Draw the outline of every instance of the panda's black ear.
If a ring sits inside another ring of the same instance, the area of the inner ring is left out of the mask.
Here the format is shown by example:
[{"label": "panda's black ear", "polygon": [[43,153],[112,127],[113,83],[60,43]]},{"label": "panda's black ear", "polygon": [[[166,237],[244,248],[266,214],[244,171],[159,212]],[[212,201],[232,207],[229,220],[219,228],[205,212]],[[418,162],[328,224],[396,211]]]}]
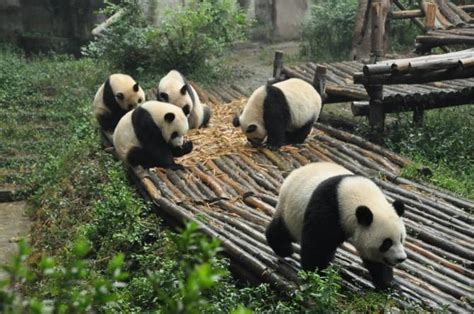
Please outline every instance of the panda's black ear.
[{"label": "panda's black ear", "polygon": [[175,114],[173,113],[167,113],[167,115],[166,113],[164,117],[165,121],[166,121],[170,123],[175,119]]},{"label": "panda's black ear", "polygon": [[366,226],[370,226],[373,220],[373,215],[371,211],[368,207],[364,206],[359,206],[356,210],[356,214],[357,220],[360,225]]},{"label": "panda's black ear", "polygon": [[133,85],[133,88],[134,92],[138,92],[139,90],[139,84],[137,83]]},{"label": "panda's black ear", "polygon": [[394,200],[394,203],[393,201],[392,205],[396,211],[399,217],[400,217],[404,214],[405,206],[403,202],[399,200]]},{"label": "panda's black ear", "polygon": [[185,85],[182,86],[180,90],[180,93],[183,95],[185,95],[187,91],[188,87],[186,83]]},{"label": "panda's black ear", "polygon": [[239,116],[235,116],[233,119],[232,123],[234,127],[239,127],[240,125],[240,123]]},{"label": "panda's black ear", "polygon": [[161,92],[159,93],[157,98],[160,100],[167,102],[168,102],[169,98],[168,94],[163,92]]},{"label": "panda's black ear", "polygon": [[118,92],[115,96],[120,100],[123,100],[124,98],[124,94],[119,92],[119,94]]}]

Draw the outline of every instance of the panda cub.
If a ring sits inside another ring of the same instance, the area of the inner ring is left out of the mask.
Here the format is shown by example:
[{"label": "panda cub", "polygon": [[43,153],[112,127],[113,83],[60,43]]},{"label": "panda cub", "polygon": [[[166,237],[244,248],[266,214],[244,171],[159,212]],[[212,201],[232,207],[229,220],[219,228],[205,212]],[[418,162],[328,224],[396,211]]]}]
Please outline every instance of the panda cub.
[{"label": "panda cub", "polygon": [[158,100],[171,103],[181,108],[188,118],[189,126],[192,129],[204,127],[208,125],[211,115],[211,111],[209,107],[201,103],[201,102],[194,88],[189,84],[181,73],[175,70],[171,70],[167,75],[160,80],[156,97]]},{"label": "panda cub", "polygon": [[253,92],[240,116],[236,116],[233,120],[233,124],[236,128],[240,126],[250,143],[254,145],[261,145],[266,138],[266,145],[272,149],[277,149],[283,145],[303,143],[310,132],[313,124],[318,119],[321,108],[321,98],[317,91],[308,83],[300,79],[294,78],[274,84],[262,86]]},{"label": "panda cub", "polygon": [[191,152],[194,146],[191,141],[184,142],[184,136],[188,130],[188,121],[181,109],[173,105],[157,101],[147,101],[142,105],[124,115],[118,124],[113,135],[113,142],[117,153],[122,160],[127,161],[131,166],[136,166],[140,165],[145,168],[158,167],[169,168],[175,170],[184,168],[174,162],[174,157],[182,156]]},{"label": "panda cub", "polygon": [[319,162],[307,165],[294,171],[286,178],[281,187],[276,211],[272,220],[266,230],[267,241],[276,254],[282,257],[290,256],[293,252],[291,243],[296,242],[301,244],[301,260],[302,268],[307,271],[322,270],[326,268],[334,257],[337,247],[347,240],[356,248],[370,274],[376,288],[383,289],[390,287],[393,276],[393,267],[407,259],[403,244],[407,236],[402,218],[404,211],[404,204],[397,200],[390,204],[375,183],[367,178],[356,175],[335,163]]},{"label": "panda cub", "polygon": [[145,100],[145,94],[142,88],[129,75],[121,74],[112,74],[99,88],[95,96],[93,104],[93,111],[102,129],[108,131],[113,131],[121,118],[129,111],[135,108],[139,104]]}]

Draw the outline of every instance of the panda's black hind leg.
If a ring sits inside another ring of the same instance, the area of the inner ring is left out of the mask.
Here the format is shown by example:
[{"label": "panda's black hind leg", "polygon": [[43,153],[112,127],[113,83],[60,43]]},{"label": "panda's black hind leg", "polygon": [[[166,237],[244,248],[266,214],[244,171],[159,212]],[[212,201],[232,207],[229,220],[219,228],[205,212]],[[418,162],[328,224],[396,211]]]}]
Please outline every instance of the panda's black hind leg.
[{"label": "panda's black hind leg", "polygon": [[287,145],[288,144],[299,144],[303,143],[311,131],[314,123],[314,119],[309,120],[305,125],[298,129],[292,132],[286,132],[285,137]]},{"label": "panda's black hind leg", "polygon": [[364,264],[368,270],[372,278],[372,281],[376,289],[383,290],[390,288],[392,284],[393,276],[393,268],[389,266],[382,263],[372,261],[363,259]]},{"label": "panda's black hind leg", "polygon": [[265,232],[266,238],[269,245],[278,256],[283,257],[287,257],[292,255],[293,251],[292,244],[293,240],[283,220],[279,217],[274,217],[268,226]]},{"label": "panda's black hind leg", "polygon": [[208,126],[210,120],[212,115],[210,108],[206,106],[204,106],[203,109],[203,120],[201,125],[200,128],[204,128]]}]

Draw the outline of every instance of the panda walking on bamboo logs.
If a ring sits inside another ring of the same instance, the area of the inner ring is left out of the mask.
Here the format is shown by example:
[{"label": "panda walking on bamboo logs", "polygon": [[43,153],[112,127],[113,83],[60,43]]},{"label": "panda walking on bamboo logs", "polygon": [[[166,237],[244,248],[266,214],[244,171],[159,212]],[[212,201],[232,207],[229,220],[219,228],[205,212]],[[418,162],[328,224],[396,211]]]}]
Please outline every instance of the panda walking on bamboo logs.
[{"label": "panda walking on bamboo logs", "polygon": [[127,112],[135,108],[145,100],[145,94],[143,90],[135,80],[128,75],[122,74],[111,74],[108,78],[99,88],[95,96],[93,104],[93,112],[102,129],[106,131],[113,131],[120,120]]},{"label": "panda walking on bamboo logs", "polygon": [[190,129],[195,129],[208,126],[211,116],[211,112],[210,108],[202,103],[201,102],[194,88],[189,84],[181,73],[175,70],[171,70],[167,75],[160,80],[156,97],[161,101],[167,102],[180,107],[188,118],[189,125]]},{"label": "panda walking on bamboo logs", "polygon": [[375,183],[367,178],[356,175],[335,163],[320,162],[310,164],[293,171],[285,180],[281,187],[276,211],[271,222],[266,229],[266,241],[278,256],[287,257],[293,253],[291,242],[301,243],[301,266],[306,271],[324,270],[332,260],[339,245],[346,241],[354,245],[371,275],[375,288],[382,289],[390,287],[393,276],[393,266],[403,262],[407,257],[403,244],[407,235],[402,218],[404,211],[404,204],[396,199],[391,205]]},{"label": "panda walking on bamboo logs", "polygon": [[175,163],[174,157],[180,157],[191,152],[193,148],[192,141],[184,141],[184,136],[187,132],[189,128],[187,119],[182,110],[176,106],[167,103],[156,101],[147,101],[139,107],[128,113],[121,119],[116,128],[113,135],[113,141],[115,149],[120,158],[133,166],[141,166],[145,168],[158,167],[169,168],[174,170],[183,169],[183,166]]},{"label": "panda walking on bamboo logs", "polygon": [[233,125],[240,128],[251,144],[257,146],[262,144],[266,140],[267,147],[271,149],[277,149],[286,144],[298,144],[303,143],[308,135],[311,131],[313,124],[318,118],[321,110],[321,97],[312,85],[300,79],[293,78],[271,85],[264,85],[255,90],[248,100],[240,116],[236,116],[233,120]]}]

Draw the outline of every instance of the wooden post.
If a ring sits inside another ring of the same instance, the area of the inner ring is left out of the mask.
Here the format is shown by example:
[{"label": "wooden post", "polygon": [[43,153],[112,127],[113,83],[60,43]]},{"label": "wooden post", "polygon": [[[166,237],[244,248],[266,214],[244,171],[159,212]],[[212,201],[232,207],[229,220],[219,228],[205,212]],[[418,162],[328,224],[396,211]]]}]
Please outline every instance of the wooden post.
[{"label": "wooden post", "polygon": [[437,7],[435,4],[431,3],[426,3],[426,7],[425,26],[425,30],[428,31],[433,30],[435,27],[436,15]]},{"label": "wooden post", "polygon": [[[382,142],[382,137],[384,129],[384,125],[385,115],[383,105],[383,85],[379,84],[372,84],[365,86],[370,98],[369,107],[369,123],[372,130],[373,140],[379,143]],[[384,32],[384,19],[382,11],[382,0],[374,0],[371,6],[372,16],[372,36],[371,41],[372,45],[371,50],[371,56],[373,63],[377,62],[383,57],[384,49],[383,50],[384,44],[383,40]]]},{"label": "wooden post", "polygon": [[273,78],[277,80],[275,81],[279,81],[282,72],[283,62],[283,52],[281,51],[276,51],[274,56],[273,69]]},{"label": "wooden post", "polygon": [[416,106],[414,107],[413,116],[413,123],[418,126],[421,126],[423,122],[424,113],[424,109],[420,106]]},{"label": "wooden post", "polygon": [[371,6],[372,16],[372,28],[371,47],[372,63],[374,63],[382,58],[384,53],[384,44],[383,40],[384,32],[384,18],[382,10],[382,0],[374,0]]},{"label": "wooden post", "polygon": [[323,102],[324,104],[324,102],[327,97],[327,95],[325,91],[326,87],[326,80],[327,68],[328,67],[317,64],[314,76],[313,85],[320,95]]}]

